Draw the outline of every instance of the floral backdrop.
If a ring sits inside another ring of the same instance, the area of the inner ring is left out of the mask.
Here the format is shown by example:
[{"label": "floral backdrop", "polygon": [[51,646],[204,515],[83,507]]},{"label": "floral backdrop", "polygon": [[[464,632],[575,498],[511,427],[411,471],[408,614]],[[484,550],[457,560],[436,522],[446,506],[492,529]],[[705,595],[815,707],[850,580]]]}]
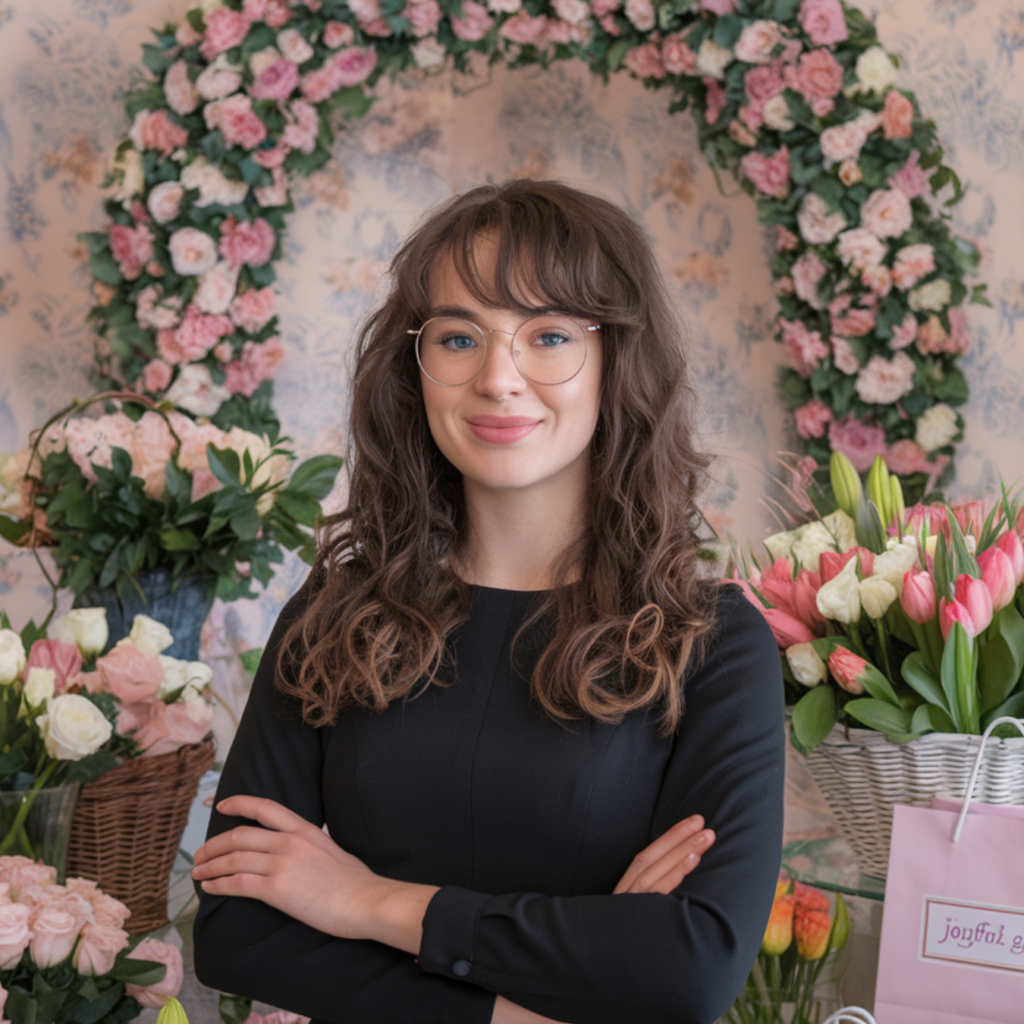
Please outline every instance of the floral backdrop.
[{"label": "floral backdrop", "polygon": [[[757,225],[752,201],[727,181],[722,195],[701,154],[689,115],[669,116],[664,99],[623,74],[604,84],[578,64],[543,70],[476,69],[468,75],[421,76],[383,85],[371,113],[337,141],[332,165],[296,185],[296,202],[278,282],[284,360],[275,382],[277,410],[301,457],[322,451],[344,451],[349,357],[356,327],[371,304],[386,261],[425,209],[461,187],[516,175],[553,176],[602,193],[625,206],[649,232],[690,329],[692,360],[706,443],[720,456],[705,507],[714,526],[753,538],[776,528],[765,509],[776,453],[788,445],[774,382],[784,351],[770,340],[775,308],[768,267],[774,241]],[[151,28],[179,19],[190,4],[181,0],[0,0],[0,453],[22,447],[30,430],[73,397],[87,394],[93,341],[84,319],[92,303],[85,251],[75,234],[104,227],[100,187],[116,145],[127,130],[122,93],[147,76],[140,59]],[[969,307],[970,350],[963,363],[972,390],[954,490],[976,490],[1016,479],[1024,437],[1023,360],[1015,351],[1015,329],[1024,315],[1024,261],[1014,251],[1024,220],[1019,194],[1024,167],[1024,0],[889,0],[862,8],[877,17],[882,42],[905,61],[900,86],[915,91],[923,111],[937,121],[948,159],[969,190],[954,216],[953,229],[979,245],[993,308]],[[262,642],[279,607],[303,576],[304,566],[290,562],[261,601],[216,607],[207,630],[205,655],[219,667],[219,687],[240,705],[246,682],[232,653]],[[0,549],[0,602],[18,623],[45,608],[47,597],[30,555]]]}]

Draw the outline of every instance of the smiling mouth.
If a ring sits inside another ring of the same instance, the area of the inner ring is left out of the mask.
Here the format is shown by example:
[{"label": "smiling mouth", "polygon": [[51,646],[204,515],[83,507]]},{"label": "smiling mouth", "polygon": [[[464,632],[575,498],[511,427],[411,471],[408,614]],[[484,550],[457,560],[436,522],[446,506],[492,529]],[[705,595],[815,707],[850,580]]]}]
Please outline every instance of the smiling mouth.
[{"label": "smiling mouth", "polygon": [[492,444],[509,444],[524,438],[541,422],[535,418],[521,417],[508,417],[481,415],[466,420],[468,427],[479,439]]}]

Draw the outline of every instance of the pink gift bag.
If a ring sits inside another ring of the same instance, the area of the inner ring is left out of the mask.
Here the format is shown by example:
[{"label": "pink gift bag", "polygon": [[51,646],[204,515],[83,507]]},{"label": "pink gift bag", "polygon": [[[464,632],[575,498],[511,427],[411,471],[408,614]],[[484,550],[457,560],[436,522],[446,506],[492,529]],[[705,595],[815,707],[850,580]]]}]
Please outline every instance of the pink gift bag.
[{"label": "pink gift bag", "polygon": [[1024,725],[1013,719],[999,719],[990,726],[982,740],[964,803],[937,797],[931,808],[896,805],[886,886],[874,1013],[879,1024],[1020,1024],[1024,1019],[1024,807],[968,805],[990,730],[1002,722],[1014,723],[1024,734]]}]

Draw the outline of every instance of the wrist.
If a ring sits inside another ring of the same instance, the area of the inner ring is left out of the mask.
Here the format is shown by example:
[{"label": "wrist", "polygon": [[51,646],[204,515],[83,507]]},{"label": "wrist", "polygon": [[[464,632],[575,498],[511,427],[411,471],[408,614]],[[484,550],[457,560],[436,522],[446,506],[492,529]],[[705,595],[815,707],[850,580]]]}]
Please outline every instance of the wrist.
[{"label": "wrist", "polygon": [[439,887],[380,878],[378,890],[373,896],[366,937],[418,956],[422,940],[423,920],[429,903]]}]

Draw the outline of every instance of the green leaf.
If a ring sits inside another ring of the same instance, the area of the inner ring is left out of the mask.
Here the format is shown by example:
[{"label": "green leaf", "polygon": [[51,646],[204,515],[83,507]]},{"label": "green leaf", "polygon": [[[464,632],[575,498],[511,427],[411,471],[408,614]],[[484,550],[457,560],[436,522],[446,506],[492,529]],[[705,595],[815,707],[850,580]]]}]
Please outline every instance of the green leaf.
[{"label": "green leaf", "polygon": [[948,713],[950,706],[940,683],[929,670],[925,657],[919,651],[914,651],[905,658],[901,667],[901,673],[905,682],[929,703],[942,709]]},{"label": "green leaf", "polygon": [[0,536],[12,544],[17,544],[22,538],[28,534],[31,528],[31,522],[13,518],[6,515],[0,514]]},{"label": "green leaf", "polygon": [[262,525],[262,520],[255,507],[249,507],[233,515],[230,520],[230,526],[235,535],[242,540],[251,540],[255,539]]},{"label": "green leaf", "polygon": [[869,663],[859,677],[868,693],[874,698],[892,705],[897,708],[903,707],[891,684],[881,671]]},{"label": "green leaf", "polygon": [[166,973],[166,965],[152,961],[131,958],[125,955],[119,955],[109,975],[119,981],[129,982],[144,987],[148,987],[162,981]]},{"label": "green leaf", "polygon": [[223,1024],[241,1024],[250,1016],[252,1005],[252,999],[248,998],[224,994],[219,995],[219,1013]]},{"label": "green leaf", "polygon": [[978,672],[981,712],[985,712],[1005,701],[1016,687],[1024,670],[1024,619],[1011,604],[996,613],[992,625],[985,635],[992,638],[980,645]]},{"label": "green leaf", "polygon": [[606,59],[609,71],[616,71],[620,67],[625,56],[634,45],[634,41],[629,38],[620,38],[609,48]]},{"label": "green leaf", "polygon": [[160,533],[161,542],[167,551],[193,551],[201,549],[201,541],[191,530],[172,528],[163,529]]},{"label": "green leaf", "polygon": [[287,491],[278,491],[275,496],[275,506],[282,512],[303,525],[313,527],[322,511],[320,503],[313,498]]},{"label": "green leaf", "polygon": [[245,672],[251,675],[255,674],[257,670],[264,651],[264,647],[258,647],[249,649],[240,653],[239,659]]},{"label": "green leaf", "polygon": [[74,1017],[76,1024],[96,1024],[104,1018],[116,1005],[125,993],[122,983],[111,986],[76,1010]]},{"label": "green leaf", "polygon": [[102,749],[77,761],[67,762],[67,767],[62,774],[62,781],[66,783],[78,782],[84,785],[94,780],[109,771],[119,766],[119,761],[110,751]]},{"label": "green leaf", "polygon": [[302,462],[291,475],[287,485],[280,493],[296,493],[320,500],[330,493],[343,462],[341,457],[334,455],[319,455]]},{"label": "green leaf", "polygon": [[888,703],[871,698],[859,698],[847,702],[843,710],[870,728],[887,733],[900,734],[912,732],[912,716],[907,710],[894,707]]},{"label": "green leaf", "polygon": [[830,732],[836,721],[836,702],[831,687],[824,685],[819,685],[804,695],[794,707],[792,725],[801,744],[808,751],[817,746]]},{"label": "green leaf", "polygon": [[981,719],[981,726],[983,731],[993,721],[1000,717],[1010,717],[1020,719],[1024,718],[1024,692],[1016,692],[1000,705],[984,714]]},{"label": "green leaf", "polygon": [[951,510],[947,508],[947,518],[950,524],[952,545],[952,575],[951,582],[955,585],[956,579],[962,575],[967,575],[975,579],[981,579],[982,575],[979,565],[968,549],[963,533],[955,516]]},{"label": "green leaf", "polygon": [[226,485],[239,485],[241,481],[240,472],[240,461],[237,453],[230,449],[218,449],[211,442],[207,447],[207,456],[211,470],[216,478]]}]

